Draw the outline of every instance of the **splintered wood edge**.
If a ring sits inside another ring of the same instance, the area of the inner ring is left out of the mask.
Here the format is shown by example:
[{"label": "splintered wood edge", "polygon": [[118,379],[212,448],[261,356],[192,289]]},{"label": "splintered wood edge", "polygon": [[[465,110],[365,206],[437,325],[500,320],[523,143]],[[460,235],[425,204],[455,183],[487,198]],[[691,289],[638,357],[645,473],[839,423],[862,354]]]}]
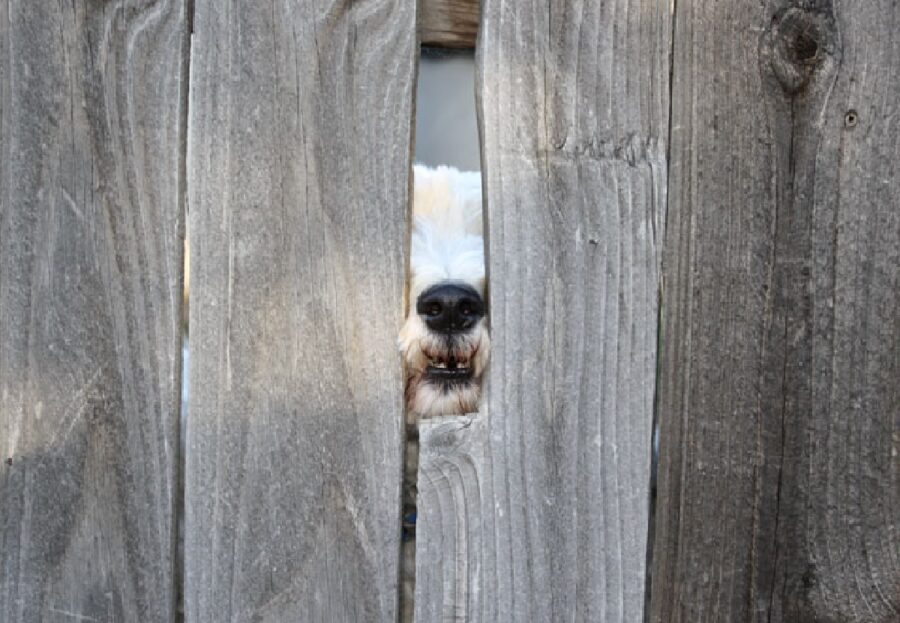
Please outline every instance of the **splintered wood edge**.
[{"label": "splintered wood edge", "polygon": [[463,49],[475,47],[480,18],[480,0],[422,0],[420,11],[419,28],[421,45],[426,46]]}]

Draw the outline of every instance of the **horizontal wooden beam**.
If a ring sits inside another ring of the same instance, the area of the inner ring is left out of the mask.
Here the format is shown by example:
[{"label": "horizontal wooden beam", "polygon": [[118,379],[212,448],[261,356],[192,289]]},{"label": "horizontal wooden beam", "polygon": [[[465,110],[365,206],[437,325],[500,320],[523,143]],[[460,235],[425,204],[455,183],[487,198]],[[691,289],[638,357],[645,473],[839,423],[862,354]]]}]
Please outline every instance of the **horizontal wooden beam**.
[{"label": "horizontal wooden beam", "polygon": [[420,7],[421,13],[419,23],[421,44],[427,46],[454,48],[474,48],[479,25],[480,9],[480,0],[422,0]]}]

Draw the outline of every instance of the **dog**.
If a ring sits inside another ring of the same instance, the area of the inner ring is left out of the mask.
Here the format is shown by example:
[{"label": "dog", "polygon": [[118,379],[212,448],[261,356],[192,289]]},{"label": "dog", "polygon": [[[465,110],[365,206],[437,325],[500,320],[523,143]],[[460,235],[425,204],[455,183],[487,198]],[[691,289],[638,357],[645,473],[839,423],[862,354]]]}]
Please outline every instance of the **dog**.
[{"label": "dog", "polygon": [[409,412],[423,418],[470,413],[477,410],[482,376],[489,358],[490,342],[486,310],[486,288],[481,189],[481,175],[476,172],[462,172],[449,167],[428,168],[417,164],[414,168],[413,221],[410,255],[410,281],[408,313],[397,342],[406,368],[406,399]]}]

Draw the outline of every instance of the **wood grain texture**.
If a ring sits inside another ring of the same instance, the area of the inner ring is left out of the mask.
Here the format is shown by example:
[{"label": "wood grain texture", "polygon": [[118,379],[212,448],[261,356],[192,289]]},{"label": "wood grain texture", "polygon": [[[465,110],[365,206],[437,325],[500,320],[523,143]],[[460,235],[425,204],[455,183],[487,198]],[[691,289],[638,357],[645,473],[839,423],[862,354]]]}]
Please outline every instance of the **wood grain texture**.
[{"label": "wood grain texture", "polygon": [[[484,403],[476,425],[457,433],[425,431],[421,450],[417,606],[421,621],[641,621],[644,599],[659,277],[665,201],[670,16],[667,2],[591,1],[537,5],[506,0],[485,1],[478,62],[483,168],[487,203],[489,295],[493,347]],[[442,542],[456,544],[443,552],[442,563],[426,556]],[[428,581],[432,565],[442,566],[444,582]],[[438,510],[422,506],[444,499]],[[447,468],[446,447],[455,448]]]},{"label": "wood grain texture", "polygon": [[0,5],[0,361],[0,615],[3,622],[163,622],[173,620],[176,480],[180,375],[180,344],[187,39],[185,5],[182,1],[110,3],[12,1]]},{"label": "wood grain texture", "polygon": [[484,417],[476,415],[423,420],[420,424],[420,444],[428,450],[420,459],[418,479],[416,560],[418,564],[416,571],[415,621],[447,622],[451,621],[468,622],[494,620],[498,613],[491,612],[492,595],[482,593],[482,573],[494,560],[488,537],[495,529],[492,513],[482,513],[483,502],[490,497],[490,490],[483,490],[485,484],[490,485],[485,477],[490,475],[488,439],[489,430]]},{"label": "wood grain texture", "polygon": [[475,48],[480,18],[480,0],[420,0],[421,12],[419,20],[419,29],[421,44],[427,46],[451,48]]},{"label": "wood grain texture", "polygon": [[900,50],[895,33],[900,6],[887,0],[859,4],[816,2],[793,8],[782,2],[745,3],[737,0],[710,4],[679,3],[676,19],[670,186],[659,407],[661,429],[660,492],[653,579],[652,620],[662,623],[722,621],[885,623],[900,620],[900,324]]},{"label": "wood grain texture", "polygon": [[204,0],[196,4],[192,57],[189,169],[191,236],[191,408],[187,437],[186,532],[186,620],[190,622],[257,621],[391,621],[397,618],[402,441],[403,383],[395,342],[402,321],[416,45],[415,3],[380,0],[358,3],[299,0],[272,5]]}]

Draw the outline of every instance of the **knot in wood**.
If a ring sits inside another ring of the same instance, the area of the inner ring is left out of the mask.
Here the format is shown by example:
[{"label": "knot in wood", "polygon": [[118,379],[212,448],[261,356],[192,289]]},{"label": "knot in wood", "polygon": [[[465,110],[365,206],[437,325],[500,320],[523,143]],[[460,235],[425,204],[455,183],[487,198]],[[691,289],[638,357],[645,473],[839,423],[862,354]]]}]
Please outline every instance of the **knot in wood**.
[{"label": "knot in wood", "polygon": [[770,27],[766,32],[763,44],[763,56],[768,59],[770,68],[783,88],[790,96],[804,90],[817,69],[826,59],[834,54],[835,44],[834,22],[832,16],[823,12],[802,8],[793,7],[781,11],[774,16]]}]

